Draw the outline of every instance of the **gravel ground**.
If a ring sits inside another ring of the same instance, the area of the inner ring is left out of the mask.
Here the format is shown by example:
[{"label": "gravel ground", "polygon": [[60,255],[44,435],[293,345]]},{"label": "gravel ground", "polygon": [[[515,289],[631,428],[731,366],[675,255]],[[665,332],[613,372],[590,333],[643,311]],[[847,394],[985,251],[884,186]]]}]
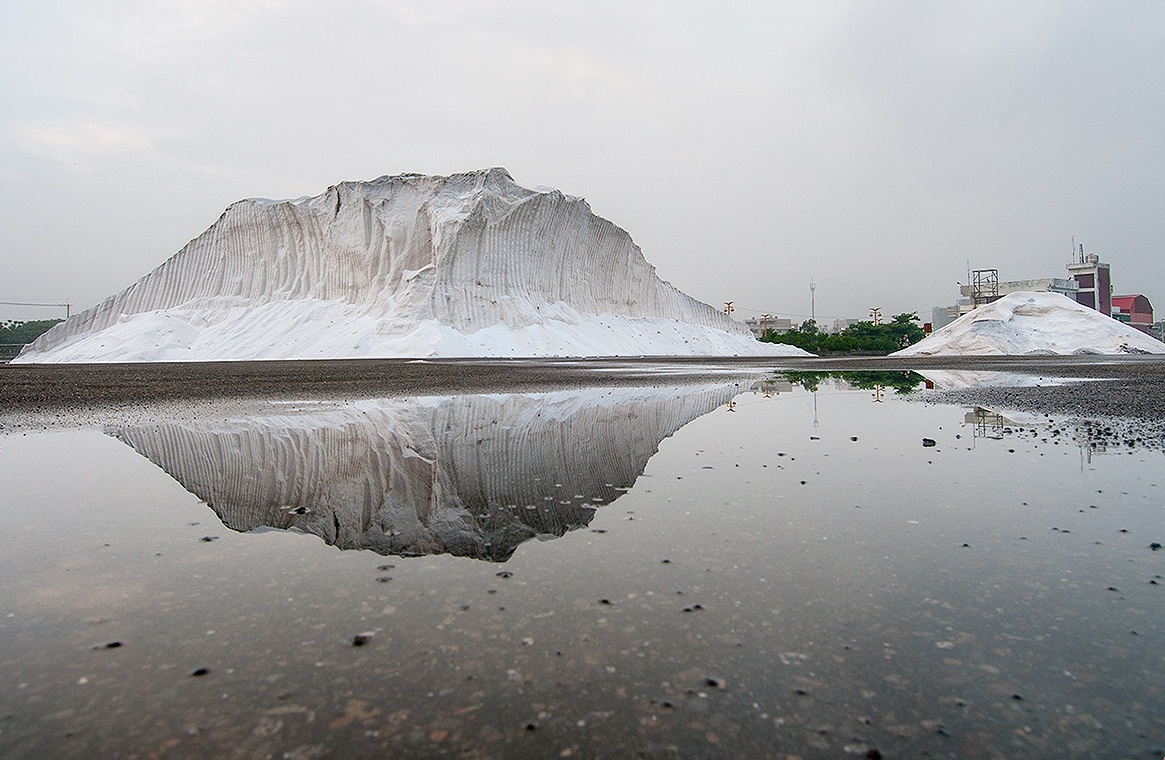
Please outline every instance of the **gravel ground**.
[{"label": "gravel ground", "polygon": [[930,401],[1080,417],[1107,417],[1148,421],[1165,421],[1165,361],[1151,363],[1106,364],[1075,368],[1070,371],[1034,373],[1058,378],[1057,383],[1030,387],[983,387],[967,389],[928,392],[922,397]]},{"label": "gravel ground", "polygon": [[642,385],[671,386],[730,379],[734,375],[758,375],[773,370],[838,372],[845,371],[942,369],[1016,372],[1088,381],[1040,387],[929,391],[919,397],[929,401],[1081,417],[1105,417],[1134,420],[1147,424],[1165,420],[1165,356],[1012,357],[676,358],[413,360],[405,359],[119,364],[0,365],[0,430],[52,427],[64,424],[103,424],[106,420],[194,414],[211,405],[243,413],[254,402],[293,399],[336,399],[502,392],[532,392],[577,387]]}]

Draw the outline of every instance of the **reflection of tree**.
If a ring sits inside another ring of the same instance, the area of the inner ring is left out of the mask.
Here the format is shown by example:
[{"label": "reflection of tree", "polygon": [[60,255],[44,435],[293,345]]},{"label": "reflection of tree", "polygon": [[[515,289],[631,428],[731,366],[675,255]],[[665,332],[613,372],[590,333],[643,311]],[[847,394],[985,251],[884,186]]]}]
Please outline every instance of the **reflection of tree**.
[{"label": "reflection of tree", "polygon": [[816,372],[782,371],[774,375],[779,378],[800,386],[810,392],[816,391],[823,380],[831,378],[842,380],[856,389],[876,391],[880,388],[893,388],[897,394],[909,393],[926,380],[920,375],[910,371],[884,371],[834,372]]}]

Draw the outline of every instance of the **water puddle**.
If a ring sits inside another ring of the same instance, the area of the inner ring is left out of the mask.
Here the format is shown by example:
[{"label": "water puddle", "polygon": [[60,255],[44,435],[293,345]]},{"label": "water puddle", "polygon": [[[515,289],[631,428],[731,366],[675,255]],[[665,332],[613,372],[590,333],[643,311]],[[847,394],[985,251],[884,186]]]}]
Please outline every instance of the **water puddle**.
[{"label": "water puddle", "polygon": [[7,757],[684,757],[1159,757],[1165,754],[1165,675],[1163,507],[1165,444],[1123,421],[907,401],[926,388],[923,376],[895,372],[861,376],[787,373],[697,385],[323,402],[309,398],[167,420],[131,415],[103,426],[1,436],[0,637],[0,755]]}]

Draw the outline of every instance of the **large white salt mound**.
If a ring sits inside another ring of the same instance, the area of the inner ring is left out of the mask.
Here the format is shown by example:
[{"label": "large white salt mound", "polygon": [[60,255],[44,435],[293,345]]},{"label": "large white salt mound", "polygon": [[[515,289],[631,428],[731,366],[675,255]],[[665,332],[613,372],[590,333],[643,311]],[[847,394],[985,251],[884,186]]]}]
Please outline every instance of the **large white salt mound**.
[{"label": "large white salt mound", "polygon": [[900,356],[973,355],[1165,353],[1165,344],[1143,333],[1061,294],[1045,292],[1016,292],[973,310],[919,342],[894,354]]},{"label": "large white salt mound", "polygon": [[755,341],[745,326],[661,280],[625,230],[593,214],[585,201],[551,189],[520,188],[504,169],[496,168],[446,177],[409,174],[335,185],[319,196],[288,201],[244,200],[231,205],[213,226],[164,263],[124,291],[54,327],[22,352],[17,362],[191,361],[319,358],[658,355],[790,355],[804,351]]}]

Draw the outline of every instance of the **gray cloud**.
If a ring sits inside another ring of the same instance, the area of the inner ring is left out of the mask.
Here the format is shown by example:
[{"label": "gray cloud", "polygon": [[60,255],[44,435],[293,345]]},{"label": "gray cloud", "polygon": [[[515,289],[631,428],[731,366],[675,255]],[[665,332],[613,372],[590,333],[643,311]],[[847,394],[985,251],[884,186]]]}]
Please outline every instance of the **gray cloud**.
[{"label": "gray cloud", "polygon": [[596,212],[628,229],[664,278],[701,300],[781,313],[808,313],[810,277],[818,282],[818,314],[861,317],[873,305],[891,313],[950,302],[967,265],[998,267],[1007,279],[1063,274],[1072,235],[1111,262],[1117,289],[1146,292],[1165,311],[1165,284],[1159,267],[1163,219],[1165,5],[1137,2],[770,3],[464,1],[347,3],[217,2],[12,2],[0,11],[0,249],[4,258],[5,300],[70,300],[85,307],[121,289],[171,255],[238,197],[314,195],[336,181],[412,171],[438,174],[504,164],[523,185],[551,185],[588,198]]}]

